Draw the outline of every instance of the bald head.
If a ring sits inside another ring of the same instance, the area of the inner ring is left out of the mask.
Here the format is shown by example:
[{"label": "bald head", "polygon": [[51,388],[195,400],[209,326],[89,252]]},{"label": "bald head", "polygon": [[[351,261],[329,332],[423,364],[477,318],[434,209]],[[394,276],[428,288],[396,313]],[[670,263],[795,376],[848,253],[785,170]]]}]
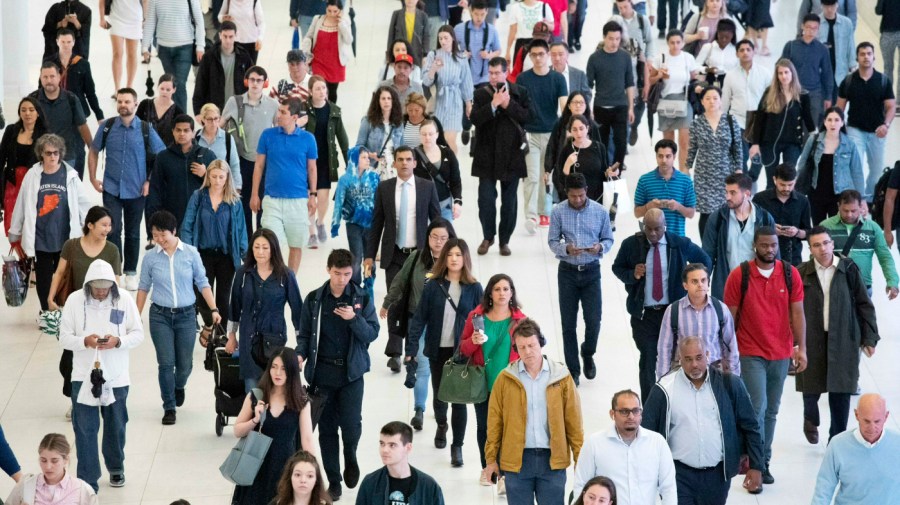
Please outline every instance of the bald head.
[{"label": "bald head", "polygon": [[855,411],[855,415],[859,424],[859,429],[864,439],[870,443],[875,443],[880,439],[883,432],[885,423],[889,415],[884,398],[878,394],[870,393],[861,396]]},{"label": "bald head", "polygon": [[643,230],[646,237],[649,242],[654,245],[660,241],[664,235],[666,230],[666,221],[664,212],[658,208],[651,208],[645,212],[643,223]]}]

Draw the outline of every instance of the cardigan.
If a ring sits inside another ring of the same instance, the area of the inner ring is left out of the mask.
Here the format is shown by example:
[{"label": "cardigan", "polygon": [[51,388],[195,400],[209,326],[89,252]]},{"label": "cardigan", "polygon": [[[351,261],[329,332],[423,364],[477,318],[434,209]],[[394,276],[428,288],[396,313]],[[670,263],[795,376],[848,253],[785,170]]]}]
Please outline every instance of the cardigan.
[{"label": "cardigan", "polygon": [[[409,329],[406,341],[406,355],[413,358],[418,355],[419,345],[419,339],[414,337],[421,334],[425,330],[425,337],[423,354],[430,359],[438,359],[442,333],[444,316],[450,282],[445,278],[431,280],[426,283],[414,315],[409,324]],[[480,283],[476,282],[471,284],[460,283],[461,293],[456,306],[453,332],[454,340],[454,348],[458,347],[468,314],[478,306],[483,295],[483,288]]]},{"label": "cardigan", "polygon": [[[338,45],[339,59],[341,66],[346,67],[354,57],[352,45],[353,39],[350,16],[346,14],[341,17],[338,27]],[[318,33],[324,23],[325,19],[325,15],[320,15],[314,17],[307,33],[304,37],[301,43],[301,50],[308,56],[307,62],[310,66],[315,56],[315,45]]]}]

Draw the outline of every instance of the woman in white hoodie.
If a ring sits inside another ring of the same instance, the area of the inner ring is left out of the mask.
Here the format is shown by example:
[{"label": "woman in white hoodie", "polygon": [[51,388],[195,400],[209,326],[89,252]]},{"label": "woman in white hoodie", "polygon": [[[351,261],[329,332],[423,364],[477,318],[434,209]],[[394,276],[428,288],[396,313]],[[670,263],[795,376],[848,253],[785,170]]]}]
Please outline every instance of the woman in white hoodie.
[{"label": "woman in white hoodie", "polygon": [[24,178],[13,212],[9,235],[10,245],[17,246],[29,257],[35,257],[35,272],[38,296],[42,310],[48,310],[48,297],[54,272],[56,271],[63,245],[69,239],[81,236],[85,216],[90,207],[90,203],[77,173],[72,166],[62,161],[66,154],[65,140],[54,134],[45,134],[35,142],[35,151],[40,161],[28,170]]},{"label": "woman in white hoodie", "polygon": [[[62,313],[59,342],[62,348],[73,351],[72,394],[73,409],[72,420],[78,458],[77,474],[96,491],[101,474],[98,450],[98,435],[102,416],[104,427],[102,449],[111,487],[124,487],[124,446],[128,415],[126,403],[130,385],[129,366],[129,351],[145,340],[139,311],[129,292],[116,286],[113,268],[108,262],[98,259],[91,264],[85,277],[84,288],[70,294]],[[95,397],[92,390],[91,375],[95,367],[98,362],[105,381]]]}]

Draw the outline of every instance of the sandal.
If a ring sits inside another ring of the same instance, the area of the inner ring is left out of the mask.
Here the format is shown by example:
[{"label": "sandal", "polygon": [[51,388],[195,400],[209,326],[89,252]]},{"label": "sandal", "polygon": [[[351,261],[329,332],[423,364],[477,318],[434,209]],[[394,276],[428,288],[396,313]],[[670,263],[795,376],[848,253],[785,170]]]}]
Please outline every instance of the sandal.
[{"label": "sandal", "polygon": [[198,340],[200,345],[205,348],[208,346],[209,338],[213,331],[213,326],[203,326],[199,334]]}]

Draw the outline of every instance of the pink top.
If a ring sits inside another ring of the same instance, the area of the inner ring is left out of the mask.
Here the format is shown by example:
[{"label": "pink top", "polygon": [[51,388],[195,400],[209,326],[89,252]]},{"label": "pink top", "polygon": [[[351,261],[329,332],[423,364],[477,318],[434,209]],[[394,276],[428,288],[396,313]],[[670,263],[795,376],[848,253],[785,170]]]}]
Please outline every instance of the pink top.
[{"label": "pink top", "polygon": [[345,67],[341,65],[339,53],[339,35],[336,29],[327,32],[328,28],[322,27],[317,34],[316,41],[314,47],[314,57],[311,64],[313,74],[322,76],[328,83],[339,83],[345,81]]},{"label": "pink top", "polygon": [[72,477],[67,473],[60,482],[54,485],[48,484],[42,473],[36,477],[36,488],[35,501],[34,505],[79,505],[81,496],[82,486],[78,479]]},{"label": "pink top", "polygon": [[562,15],[567,15],[568,4],[568,0],[543,0],[550,8],[553,14],[554,25],[553,32],[553,37],[559,37],[561,33],[560,19]]}]

